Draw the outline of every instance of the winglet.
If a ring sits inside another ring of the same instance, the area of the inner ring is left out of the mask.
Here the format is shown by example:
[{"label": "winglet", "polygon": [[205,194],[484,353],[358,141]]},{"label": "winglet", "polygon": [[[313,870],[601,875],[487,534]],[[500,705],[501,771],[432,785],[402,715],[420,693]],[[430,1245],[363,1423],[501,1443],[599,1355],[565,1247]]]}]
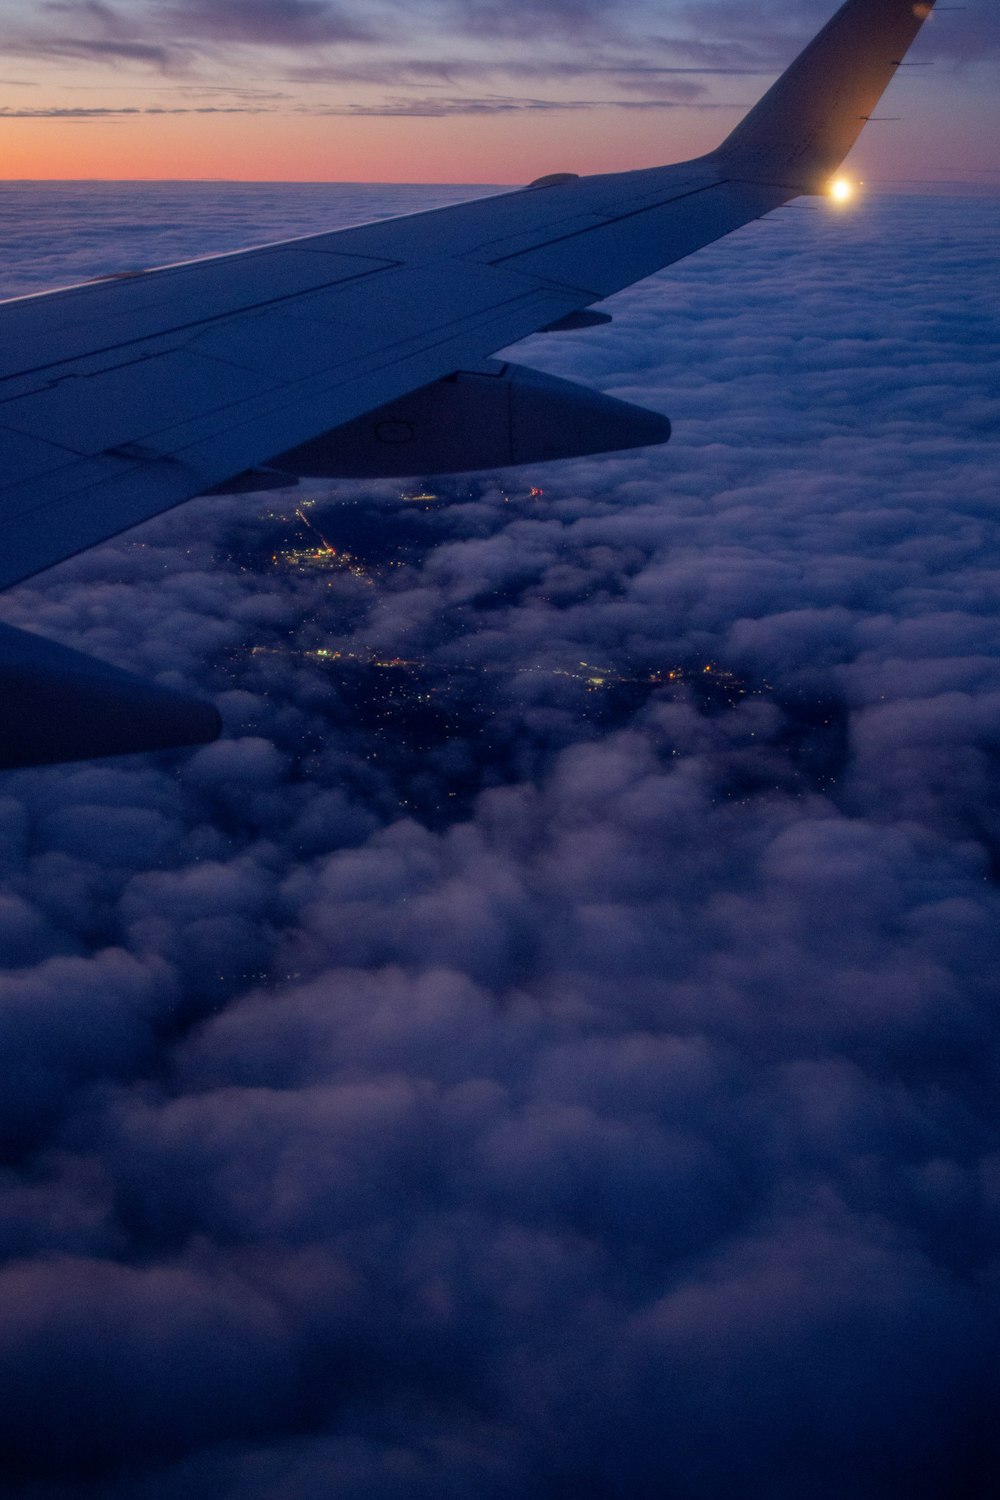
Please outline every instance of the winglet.
[{"label": "winglet", "polygon": [[934,0],[847,0],[838,11],[713,154],[728,175],[759,182],[771,182],[809,192],[820,192],[848,153],[922,25],[932,11]]}]

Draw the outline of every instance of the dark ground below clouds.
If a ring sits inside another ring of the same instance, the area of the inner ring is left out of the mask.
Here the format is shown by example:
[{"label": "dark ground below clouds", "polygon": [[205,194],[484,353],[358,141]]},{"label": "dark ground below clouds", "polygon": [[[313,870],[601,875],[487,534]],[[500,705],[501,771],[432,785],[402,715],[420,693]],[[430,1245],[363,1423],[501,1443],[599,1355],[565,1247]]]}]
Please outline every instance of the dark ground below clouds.
[{"label": "dark ground below clouds", "polygon": [[[995,1435],[1000,1136],[996,1125],[999,793],[996,206],[899,199],[864,203],[848,217],[794,208],[615,300],[612,328],[533,341],[514,356],[669,412],[676,428],[668,448],[516,474],[430,482],[436,501],[405,500],[390,482],[198,502],[3,597],[4,618],[220,699],[228,738],[199,752],[11,775],[0,788],[3,1169],[0,1173],[0,1492],[14,1500],[291,1500],[459,1496],[676,1500],[992,1497],[1000,1483]],[[4,189],[11,291],[413,205],[419,189],[91,187]]]},{"label": "dark ground below clouds", "polygon": [[[265,579],[278,572],[314,578],[313,607],[301,620],[258,629],[251,642],[225,652],[219,665],[233,688],[266,697],[293,661],[310,676],[318,714],[307,730],[298,724],[276,742],[305,777],[332,732],[352,736],[356,762],[384,769],[390,785],[383,814],[402,810],[437,830],[471,814],[477,795],[491,787],[544,779],[566,746],[647,720],[646,705],[685,704],[707,719],[757,700],[773,709],[766,737],[717,768],[718,796],[747,798],[757,792],[827,790],[846,766],[848,708],[829,683],[826,696],[808,681],[776,688],[679,648],[675,658],[664,644],[638,658],[620,646],[586,661],[547,653],[534,642],[522,658],[470,656],[468,644],[494,615],[503,621],[533,601],[559,612],[626,596],[629,578],[641,567],[641,553],[626,561],[609,552],[605,568],[566,580],[554,579],[548,556],[526,563],[518,576],[484,580],[482,589],[436,620],[430,637],[402,655],[352,639],[362,629],[373,591],[407,590],[410,576],[443,543],[485,540],[516,520],[529,522],[545,514],[545,492],[516,477],[501,485],[472,476],[422,482],[374,504],[291,489],[277,494],[265,514],[234,517],[220,547],[219,560]],[[666,760],[681,753],[668,735],[660,735],[659,755]],[[525,695],[550,710],[533,718],[523,712]]]}]

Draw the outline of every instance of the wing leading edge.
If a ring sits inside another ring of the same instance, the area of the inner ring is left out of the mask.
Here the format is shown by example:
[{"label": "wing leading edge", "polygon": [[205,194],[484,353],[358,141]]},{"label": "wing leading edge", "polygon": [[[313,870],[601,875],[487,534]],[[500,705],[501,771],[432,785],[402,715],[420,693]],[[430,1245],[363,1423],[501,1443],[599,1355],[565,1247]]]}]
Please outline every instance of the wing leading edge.
[{"label": "wing leading edge", "polygon": [[[488,199],[0,305],[0,587],[6,587],[207,490],[237,486],[248,472],[306,452],[335,451],[340,427],[358,452],[358,422],[369,416],[373,438],[361,458],[364,473],[378,472],[378,432],[406,437],[409,408],[438,411],[458,394],[425,391],[463,371],[489,375],[488,356],[530,334],[579,315],[588,306],[706,245],[801,194],[820,190],[850,148],[927,15],[934,0],[848,0],[713,154],[673,166],[544,183]],[[603,414],[610,447],[649,441],[654,429],[609,411]],[[451,381],[463,401],[496,399],[488,381]],[[385,472],[400,473],[398,450]],[[581,420],[594,393],[581,395]]]}]

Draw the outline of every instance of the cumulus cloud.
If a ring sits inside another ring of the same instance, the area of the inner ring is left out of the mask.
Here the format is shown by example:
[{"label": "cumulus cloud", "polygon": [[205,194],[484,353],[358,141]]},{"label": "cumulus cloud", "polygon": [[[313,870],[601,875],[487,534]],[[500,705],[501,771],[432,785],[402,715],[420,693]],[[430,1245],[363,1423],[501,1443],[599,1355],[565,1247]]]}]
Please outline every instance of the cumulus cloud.
[{"label": "cumulus cloud", "polygon": [[[201,751],[7,775],[0,790],[4,1162],[0,1185],[3,1494],[14,1500],[490,1496],[791,1497],[990,1495],[1000,1476],[994,1428],[1000,1149],[994,1117],[1000,849],[995,478],[995,206],[897,198],[860,206],[851,217],[789,209],[614,300],[611,327],[533,339],[515,357],[669,412],[676,434],[665,449],[504,475],[348,485],[199,501],[2,596],[4,618],[219,701],[229,733]],[[5,291],[344,221],[446,200],[446,190],[82,185],[7,189]],[[303,561],[319,530],[342,560]]]}]

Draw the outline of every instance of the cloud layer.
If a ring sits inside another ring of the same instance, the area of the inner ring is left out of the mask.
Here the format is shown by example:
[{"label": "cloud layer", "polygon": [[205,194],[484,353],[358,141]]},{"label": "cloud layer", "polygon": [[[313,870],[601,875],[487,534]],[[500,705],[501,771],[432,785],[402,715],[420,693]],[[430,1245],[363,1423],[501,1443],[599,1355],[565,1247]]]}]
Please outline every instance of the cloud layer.
[{"label": "cloud layer", "polygon": [[[675,440],[656,452],[433,483],[434,501],[376,484],[197,502],[3,597],[3,618],[220,699],[229,736],[198,752],[12,775],[0,787],[4,1167],[0,1176],[0,1442],[5,1500],[305,1500],[309,1497],[784,1497],[989,1496],[1000,1478],[994,1431],[1000,1152],[996,1121],[1000,780],[997,601],[995,211],[988,203],[903,199],[862,204],[851,217],[794,207],[614,300],[611,328],[534,340],[515,356],[670,413]],[[7,292],[418,205],[418,189],[7,188]]]}]

